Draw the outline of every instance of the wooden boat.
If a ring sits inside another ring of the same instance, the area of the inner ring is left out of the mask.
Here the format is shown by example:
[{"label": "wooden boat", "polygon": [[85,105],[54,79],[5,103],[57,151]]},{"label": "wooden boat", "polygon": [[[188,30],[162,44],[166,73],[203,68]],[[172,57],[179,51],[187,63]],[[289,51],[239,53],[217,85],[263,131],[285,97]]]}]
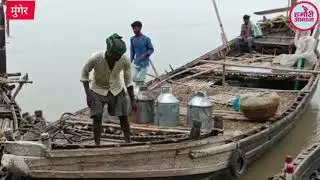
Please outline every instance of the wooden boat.
[{"label": "wooden boat", "polygon": [[[0,159],[2,155],[4,137],[3,133],[6,133],[6,129],[9,129],[13,131],[19,131],[19,128],[23,128],[23,119],[20,107],[16,101],[16,98],[25,84],[32,83],[28,78],[28,73],[21,77],[21,73],[7,73],[6,52],[6,37],[5,26],[4,9],[2,3],[0,6],[0,66]],[[21,134],[25,133],[21,129]]]},{"label": "wooden boat", "polygon": [[[318,143],[314,143],[307,147],[302,150],[293,161],[294,173],[293,171],[292,178],[294,180],[316,180],[320,179],[320,150],[320,144]],[[270,180],[286,180],[285,175],[283,169],[283,172],[276,175],[268,178]]]},{"label": "wooden boat", "polygon": [[[98,146],[93,145],[91,129],[92,125],[87,108],[72,114],[64,114],[59,121],[47,127],[48,134],[44,133],[39,137],[25,141],[5,141],[2,164],[9,176],[19,176],[32,178],[55,179],[87,179],[92,178],[115,179],[206,179],[217,177],[229,179],[242,176],[246,172],[246,167],[270,149],[290,131],[306,108],[316,89],[319,78],[319,61],[315,64],[311,70],[298,70],[294,67],[288,68],[282,68],[272,63],[272,59],[277,55],[284,53],[289,54],[294,47],[295,32],[288,25],[286,19],[274,20],[272,28],[263,25],[263,31],[265,36],[255,41],[254,58],[247,55],[235,56],[234,39],[189,63],[157,78],[148,83],[149,90],[158,95],[161,84],[171,84],[173,88],[173,93],[181,101],[180,126],[173,128],[146,125],[132,124],[132,143],[124,143],[119,124],[109,122],[103,124],[102,145]],[[241,113],[232,111],[231,99],[240,94],[248,92],[277,92],[280,96],[280,105],[275,116],[264,122],[256,122],[248,119]],[[210,131],[203,131],[198,139],[189,138],[190,128],[185,127],[186,121],[186,109],[188,97],[198,91],[205,91],[208,95],[213,104],[213,114],[217,122],[223,123],[223,127],[218,125]],[[295,82],[299,83],[299,88],[293,91]],[[318,29],[314,34],[319,35]]]},{"label": "wooden boat", "polygon": [[[0,128],[2,132],[1,133],[0,137],[2,138],[3,137],[2,133],[6,130],[4,129],[10,129],[14,131],[18,131],[19,127],[22,128],[23,120],[21,109],[17,103],[15,99],[22,87],[24,83],[32,83],[32,81],[28,80],[28,76],[27,74],[21,78],[16,78],[22,75],[20,74],[22,73],[7,73],[0,75]],[[20,132],[23,133],[23,131]]]}]

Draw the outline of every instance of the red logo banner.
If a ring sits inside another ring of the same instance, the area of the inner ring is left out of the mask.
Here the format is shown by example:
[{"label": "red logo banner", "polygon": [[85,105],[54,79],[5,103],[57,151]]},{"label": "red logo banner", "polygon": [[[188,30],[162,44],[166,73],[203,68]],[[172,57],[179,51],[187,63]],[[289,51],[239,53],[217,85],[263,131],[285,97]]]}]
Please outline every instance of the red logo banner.
[{"label": "red logo banner", "polygon": [[8,20],[34,20],[35,8],[35,1],[22,1],[18,0],[16,1],[11,0],[7,1],[6,18]]}]

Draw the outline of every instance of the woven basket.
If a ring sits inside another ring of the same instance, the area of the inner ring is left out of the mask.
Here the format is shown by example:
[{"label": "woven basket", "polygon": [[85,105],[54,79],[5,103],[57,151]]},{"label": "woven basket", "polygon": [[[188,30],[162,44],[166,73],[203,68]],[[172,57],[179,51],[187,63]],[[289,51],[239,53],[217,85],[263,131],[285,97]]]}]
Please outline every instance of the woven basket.
[{"label": "woven basket", "polygon": [[263,105],[249,106],[240,105],[240,109],[246,117],[250,120],[254,121],[263,122],[267,120],[275,115],[278,109],[280,103],[279,99]]}]

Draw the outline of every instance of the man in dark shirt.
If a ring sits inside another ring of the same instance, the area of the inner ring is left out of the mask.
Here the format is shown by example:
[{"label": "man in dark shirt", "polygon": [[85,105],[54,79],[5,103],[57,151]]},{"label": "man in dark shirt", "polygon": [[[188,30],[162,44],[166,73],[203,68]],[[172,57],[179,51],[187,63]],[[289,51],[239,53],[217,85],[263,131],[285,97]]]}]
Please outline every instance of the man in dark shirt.
[{"label": "man in dark shirt", "polygon": [[242,43],[247,43],[248,45],[249,51],[251,55],[252,53],[252,43],[254,35],[254,33],[252,25],[250,21],[250,16],[248,15],[244,15],[243,18],[244,23],[241,26],[241,31],[240,36],[236,38],[235,44],[237,49],[241,54],[242,52],[240,45]]}]

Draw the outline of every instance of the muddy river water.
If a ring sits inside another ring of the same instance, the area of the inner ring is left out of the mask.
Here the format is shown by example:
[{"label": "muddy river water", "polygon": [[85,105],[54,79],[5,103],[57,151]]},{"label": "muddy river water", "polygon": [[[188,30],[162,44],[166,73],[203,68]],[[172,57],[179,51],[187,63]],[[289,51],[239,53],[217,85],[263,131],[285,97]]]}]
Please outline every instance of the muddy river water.
[{"label": "muddy river water", "polygon": [[247,175],[242,180],[261,180],[267,177],[277,173],[284,167],[284,159],[286,155],[290,155],[295,156],[301,151],[301,149],[312,143],[320,141],[320,120],[319,111],[320,93],[319,86],[313,98],[306,111],[296,125],[292,131],[276,146],[272,150],[265,154],[262,158],[255,162],[249,167]]}]

